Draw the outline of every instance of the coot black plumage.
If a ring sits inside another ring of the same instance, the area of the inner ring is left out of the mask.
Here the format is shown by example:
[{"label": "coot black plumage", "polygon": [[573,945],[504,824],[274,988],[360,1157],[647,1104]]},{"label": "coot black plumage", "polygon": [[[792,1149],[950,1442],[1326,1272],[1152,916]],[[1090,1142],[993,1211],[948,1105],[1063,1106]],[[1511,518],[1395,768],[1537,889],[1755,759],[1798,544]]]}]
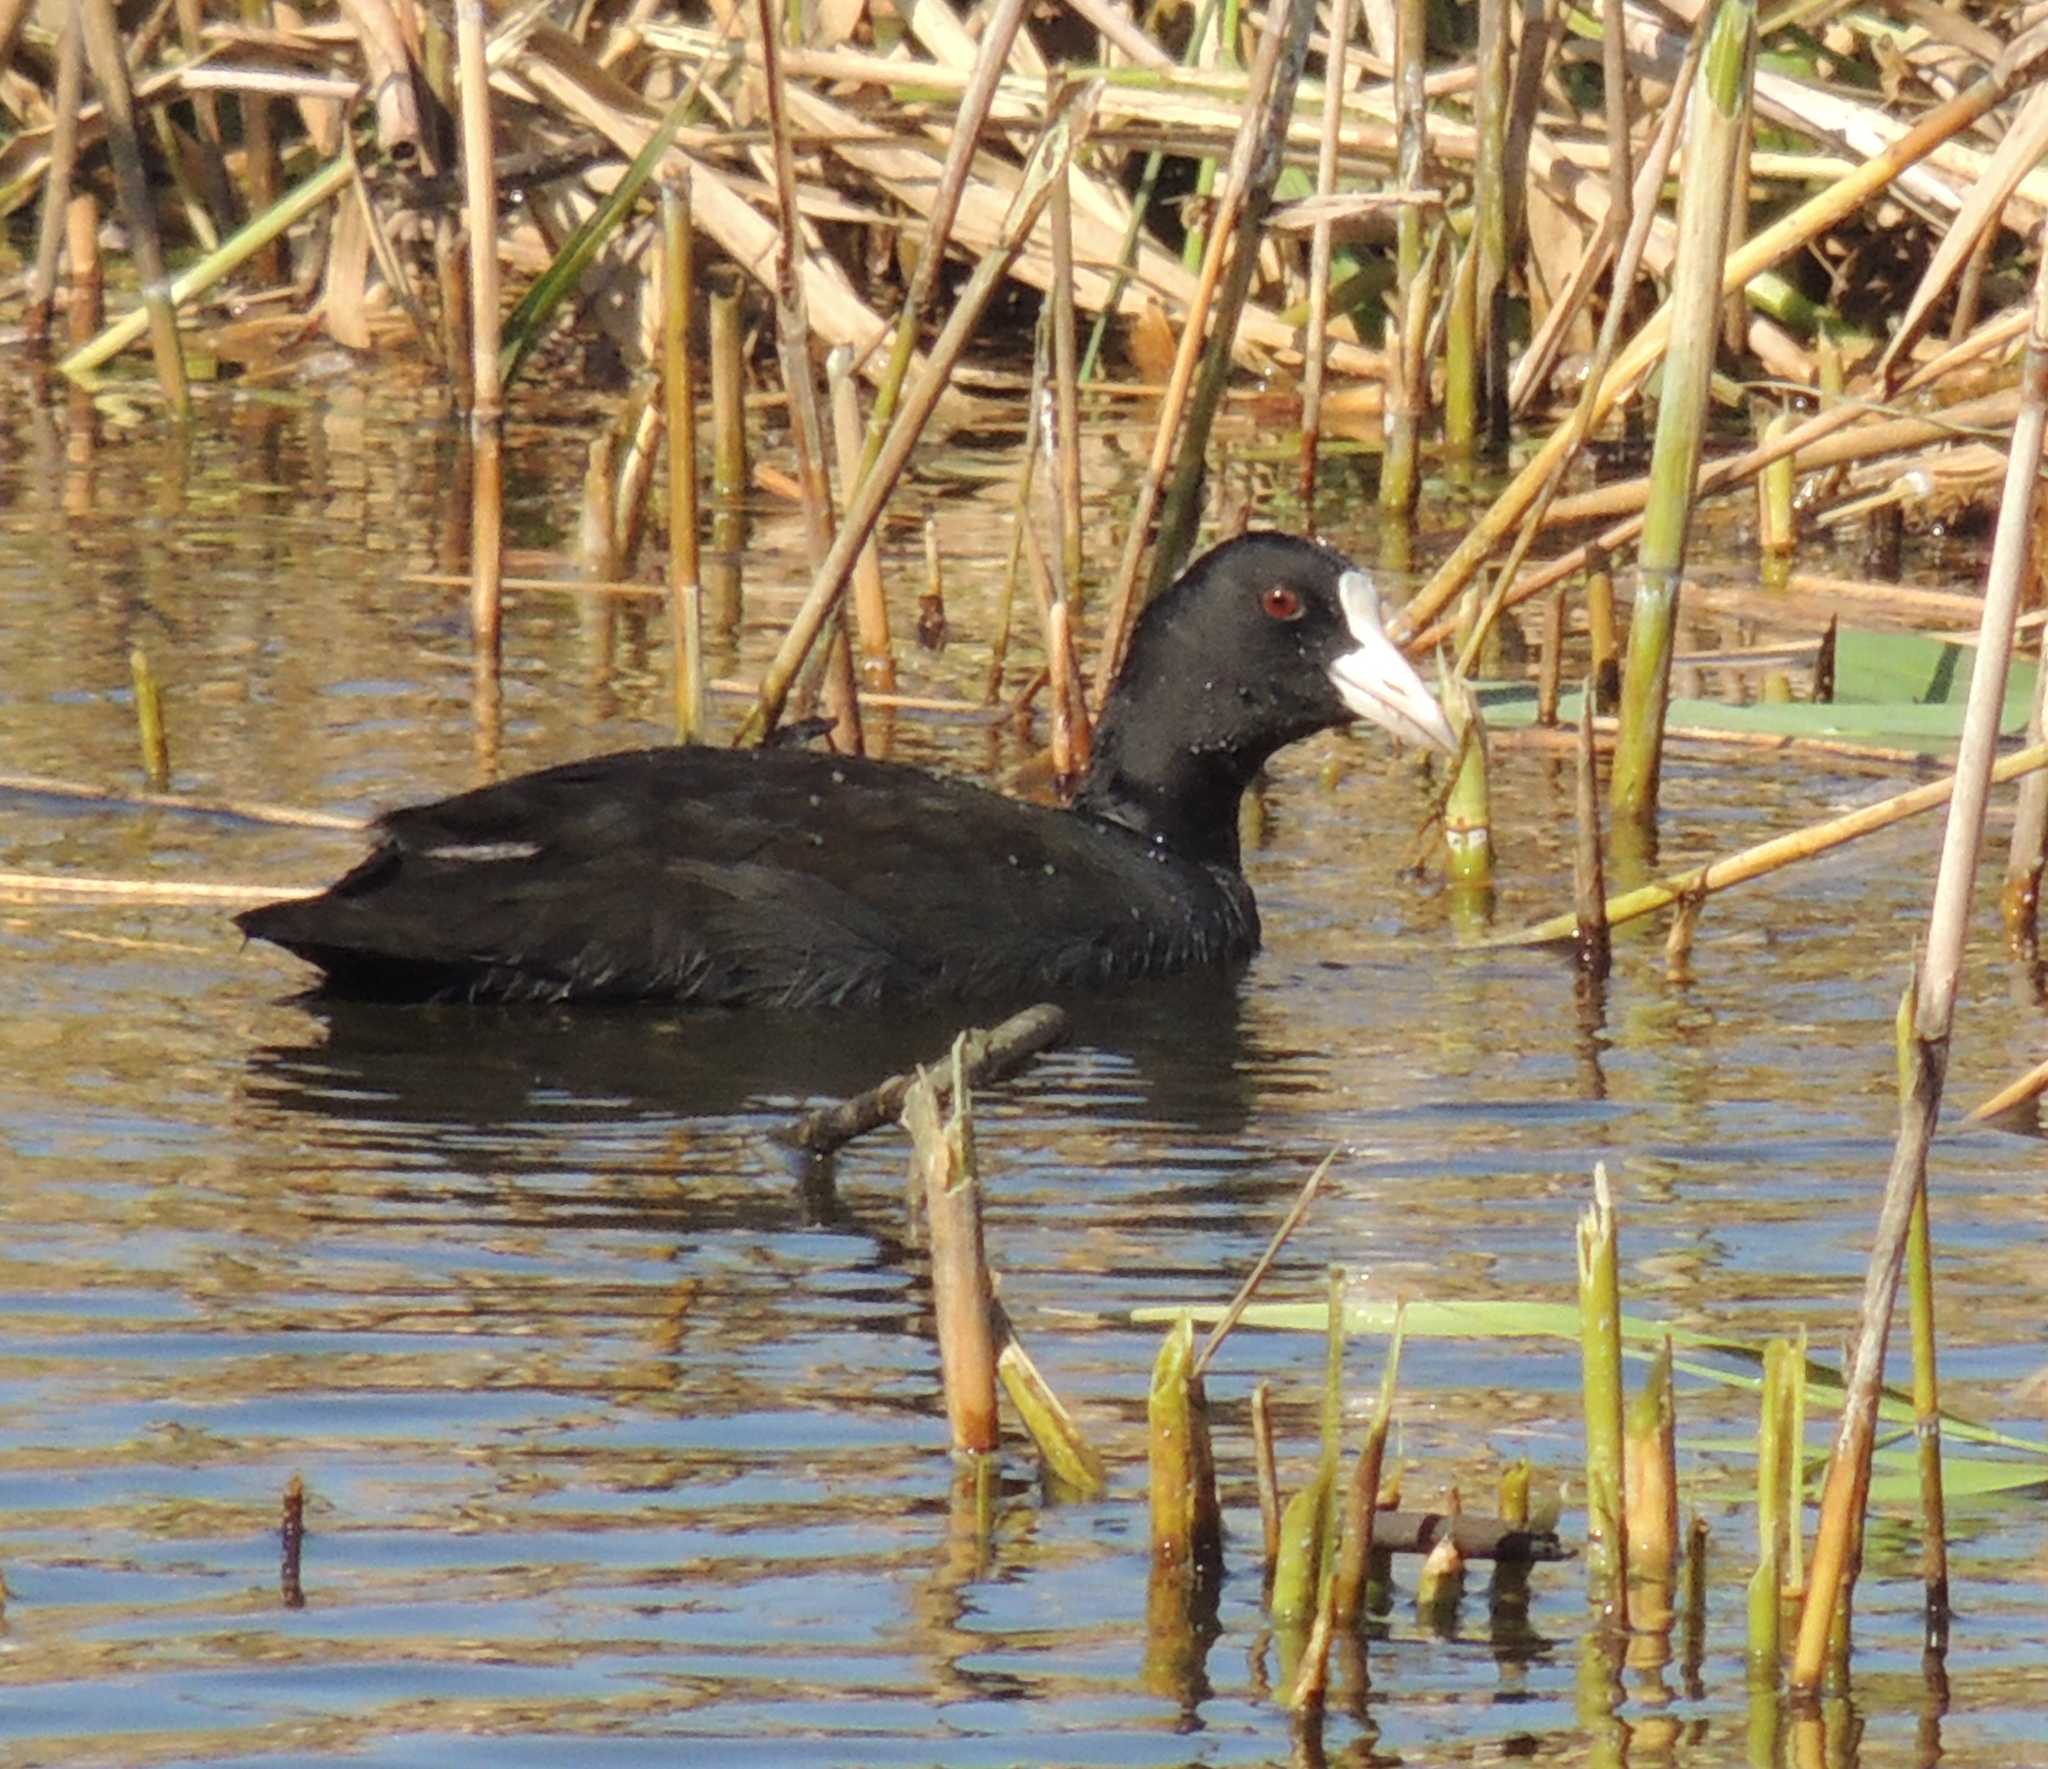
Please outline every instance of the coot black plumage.
[{"label": "coot black plumage", "polygon": [[1257,910],[1239,867],[1238,800],[1257,769],[1281,746],[1358,717],[1446,750],[1452,734],[1420,680],[1383,634],[1372,583],[1337,552],[1292,536],[1262,532],[1212,549],[1143,613],[1096,733],[1093,761],[1070,810],[1034,806],[908,766],[794,750],[647,749],[558,766],[380,818],[374,851],[323,894],[245,911],[238,925],[318,965],[329,992],[396,1000],[666,999],[695,1005],[791,1007],[1013,997],[1243,961],[1259,944]]}]

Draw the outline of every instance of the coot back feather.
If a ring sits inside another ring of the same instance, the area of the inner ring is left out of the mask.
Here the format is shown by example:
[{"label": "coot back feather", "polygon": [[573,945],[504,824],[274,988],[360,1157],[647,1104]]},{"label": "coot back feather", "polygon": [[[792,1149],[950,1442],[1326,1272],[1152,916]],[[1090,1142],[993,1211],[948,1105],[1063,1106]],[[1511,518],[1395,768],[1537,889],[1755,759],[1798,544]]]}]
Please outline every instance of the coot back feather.
[{"label": "coot back feather", "polygon": [[1360,715],[1439,748],[1452,741],[1439,708],[1382,633],[1371,583],[1336,552],[1290,536],[1260,533],[1213,549],[1144,612],[1099,727],[1092,766],[1070,810],[1038,807],[904,765],[793,750],[646,749],[560,765],[380,818],[372,853],[324,893],[245,911],[238,924],[318,965],[331,993],[394,1000],[668,1000],[695,1005],[802,1007],[1012,998],[1243,961],[1259,944],[1258,913],[1238,865],[1237,803],[1257,768],[1280,746]]}]

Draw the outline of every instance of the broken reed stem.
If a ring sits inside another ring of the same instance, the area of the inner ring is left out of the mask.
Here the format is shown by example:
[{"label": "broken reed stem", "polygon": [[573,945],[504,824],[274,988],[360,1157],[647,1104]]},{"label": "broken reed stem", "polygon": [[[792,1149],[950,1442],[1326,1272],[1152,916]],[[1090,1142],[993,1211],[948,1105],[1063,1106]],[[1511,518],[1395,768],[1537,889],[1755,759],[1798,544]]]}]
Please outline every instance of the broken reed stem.
[{"label": "broken reed stem", "polygon": [[114,169],[116,194],[139,279],[142,313],[150,338],[159,387],[173,412],[182,418],[190,412],[189,392],[172,297],[165,273],[160,238],[136,124],[133,94],[111,0],[74,0],[86,56],[103,106],[106,146]]},{"label": "broken reed stem", "polygon": [[997,1374],[1038,1453],[1047,1479],[1065,1492],[1083,1500],[1099,1497],[1107,1488],[1106,1465],[1026,1351],[999,1301],[990,1302],[998,1345]]},{"label": "broken reed stem", "polygon": [[[277,203],[283,180],[276,139],[275,112],[272,100],[257,92],[244,91],[236,95],[242,134],[242,171],[246,194],[244,213],[259,217]],[[251,272],[261,286],[281,283],[287,271],[283,245],[273,238],[264,242],[250,258]],[[242,23],[261,29],[269,25],[269,0],[241,0]],[[432,26],[432,37],[446,47],[445,26]],[[435,88],[445,103],[449,96],[445,85]]]},{"label": "broken reed stem", "polygon": [[1274,1433],[1270,1413],[1270,1383],[1263,1379],[1256,1384],[1250,1401],[1250,1428],[1263,1548],[1263,1581],[1269,1597],[1280,1546],[1281,1518]]},{"label": "broken reed stem", "polygon": [[[1909,1220],[1905,1260],[1908,1288],[1916,1462],[1921,1504],[1921,1560],[1924,1589],[1924,1640],[1928,1650],[1945,1651],[1949,1632],[1950,1607],[1936,1327],[1927,1188],[1924,1181],[1916,1190]],[[1902,995],[1896,1028],[1901,1110],[1907,1109],[1912,1083],[1911,1042],[1913,1005],[1909,994]]]},{"label": "broken reed stem", "polygon": [[[1679,1516],[1676,1461],[1675,1400],[1672,1384],[1672,1343],[1667,1333],[1637,1395],[1628,1406],[1625,1441],[1626,1487],[1626,1538],[1629,1577],[1639,1588],[1634,1604],[1638,1626],[1662,1626],[1671,1611],[1670,1595],[1679,1563]],[[1645,1613],[1644,1596],[1652,1596]]]},{"label": "broken reed stem", "polygon": [[756,703],[741,725],[738,741],[761,741],[774,729],[801,663],[840,600],[856,553],[874,527],[982,315],[1044,211],[1055,174],[1065,170],[1092,114],[1092,96],[1084,91],[1049,125],[1033,149],[1000,235],[958,295],[946,325],[931,348],[922,372],[848,504],[847,514],[827,556],[815,572],[809,593],[762,678]]},{"label": "broken reed stem", "polygon": [[926,1204],[935,1327],[953,1449],[986,1454],[999,1448],[997,1349],[991,1284],[984,1249],[972,1127],[971,1099],[963,1075],[965,1037],[956,1039],[951,1058],[952,1084],[949,1116],[941,1122],[936,1084],[922,1074],[904,1101],[903,1122],[911,1137],[913,1169]]},{"label": "broken reed stem", "polygon": [[1216,1491],[1205,1388],[1193,1355],[1193,1331],[1190,1317],[1183,1313],[1168,1332],[1156,1360],[1148,1395],[1148,1450],[1150,1497],[1150,1539],[1155,1581],[1167,1574],[1184,1594],[1211,1584],[1221,1571],[1221,1517]]},{"label": "broken reed stem", "polygon": [[[776,318],[775,341],[787,405],[810,566],[816,572],[832,549],[834,525],[824,423],[813,366],[804,274],[807,256],[796,186],[777,0],[758,0],[764,83],[767,95],[771,161],[779,227],[773,286]],[[831,746],[841,754],[859,754],[863,751],[858,685],[854,675],[842,601],[831,613],[833,630],[821,661],[826,706],[833,720]]]},{"label": "broken reed stem", "polygon": [[633,568],[644,532],[655,471],[657,448],[666,427],[666,416],[655,381],[644,382],[635,392],[621,416],[622,449],[614,499],[614,528],[613,547],[621,575]]},{"label": "broken reed stem", "polygon": [[1747,1593],[1747,1673],[1753,1687],[1775,1687],[1780,1677],[1781,1635],[1788,1538],[1797,1531],[1796,1514],[1787,1522],[1790,1471],[1797,1468],[1798,1448],[1791,1435],[1790,1380],[1792,1348],[1787,1340],[1773,1339],[1765,1348],[1761,1389],[1756,1494],[1758,1562]]},{"label": "broken reed stem", "polygon": [[1036,598],[1045,627],[1045,646],[1051,703],[1051,746],[1054,772],[1060,792],[1066,795],[1087,771],[1092,751],[1092,729],[1082,685],[1070,608],[1046,561],[1036,530],[1027,523],[1022,530],[1024,547],[1037,590]]},{"label": "broken reed stem", "polygon": [[1479,0],[1473,107],[1475,154],[1472,172],[1474,221],[1471,246],[1476,255],[1474,295],[1478,436],[1488,456],[1504,456],[1508,444],[1507,363],[1509,197],[1506,178],[1506,139],[1510,104],[1508,0]]},{"label": "broken reed stem", "polygon": [[[1564,425],[1552,469],[1540,487],[1479,614],[1459,647],[1458,674],[1469,674],[1495,630],[1502,610],[1520,597],[1515,592],[1521,568],[1557,502],[1566,472],[1577,458],[1595,423],[1598,390],[1619,346],[1626,307],[1610,302],[1599,330],[1586,381]],[[1675,101],[1668,109],[1643,165],[1639,183],[1640,202],[1615,259],[1614,280],[1624,285],[1633,283],[1658,213],[1658,196],[1678,140],[1678,126],[1686,107]],[[1596,670],[1604,685],[1610,675],[1614,684],[1603,693],[1603,706],[1611,705],[1619,693],[1619,672],[1615,661],[1614,616],[1611,578],[1589,576],[1587,591]],[[1689,90],[1707,37],[1704,25],[1688,42],[1674,90]],[[1593,600],[1598,590],[1604,590],[1604,605]]]},{"label": "broken reed stem", "polygon": [[[890,356],[877,382],[862,453],[863,478],[873,471],[883,451],[912,362],[925,313],[935,291],[954,222],[993,99],[1023,16],[1025,0],[998,0],[983,22],[976,44],[974,66],[950,126],[948,142],[921,245],[892,339]],[[1040,137],[1041,146],[1053,131],[1061,107],[1049,97]]]},{"label": "broken reed stem", "polygon": [[1734,180],[1747,124],[1755,40],[1755,0],[1721,0],[1691,93],[1689,131],[1679,205],[1678,238],[1668,329],[1671,337],[1659,400],[1652,468],[1654,487],[1639,548],[1639,577],[1632,606],[1619,712],[1621,723],[1610,766],[1610,796],[1615,817],[1643,830],[1655,821],[1678,594],[1697,485],[1719,324]]},{"label": "broken reed stem", "polygon": [[1459,742],[1457,766],[1446,798],[1442,816],[1447,876],[1454,889],[1465,894],[1469,905],[1483,909],[1494,887],[1494,859],[1491,838],[1486,732],[1477,697],[1467,683],[1455,678],[1446,685],[1444,697],[1447,713]]},{"label": "broken reed stem", "polygon": [[[1054,495],[1051,501],[1055,519],[1060,581],[1066,600],[1078,602],[1083,564],[1082,489],[1076,312],[1073,280],[1072,167],[1055,180],[1049,211],[1053,270],[1048,322],[1050,327],[1052,396],[1048,439],[1052,458]],[[1057,75],[1048,74],[1048,107],[1055,101]]]},{"label": "broken reed stem", "polygon": [[1843,1410],[1830,1461],[1792,1673],[1794,1688],[1809,1691],[1819,1686],[1838,1603],[1846,1614],[1846,1588],[1861,1521],[1860,1492],[1867,1489],[1887,1336],[1916,1198],[1926,1184],[1926,1158],[1941,1100],[1966,928],[2021,588],[2026,578],[2044,434],[2048,434],[2048,258],[2038,269],[2021,375],[2022,406],[2012,436],[1961,743],[1955,765],[1953,807],[1946,823],[1923,956],[1916,979],[1908,1052],[1903,1060],[1901,1125],[1866,1274],[1859,1335],[1845,1383]]},{"label": "broken reed stem", "polygon": [[[1797,528],[1795,497],[1796,456],[1787,453],[1766,467],[1758,476],[1758,545],[1768,555],[1787,557],[1796,550]],[[1760,438],[1763,443],[1777,442],[1793,428],[1797,420],[1788,411],[1775,411],[1764,424]]]},{"label": "broken reed stem", "polygon": [[1616,1222],[1604,1164],[1595,1164],[1595,1201],[1581,1214],[1576,1237],[1586,1446],[1587,1570],[1593,1596],[1616,1628],[1628,1626],[1628,1546],[1626,1533],[1622,1375]]},{"label": "broken reed stem", "polygon": [[[65,370],[92,351],[93,341],[104,325],[104,272],[98,244],[99,212],[97,202],[90,192],[78,192],[73,195],[65,208],[66,318],[66,340],[73,352],[58,366]],[[146,320],[138,312],[134,317],[138,334]]]},{"label": "broken reed stem", "polygon": [[77,153],[78,114],[83,101],[84,54],[80,8],[74,5],[64,9],[59,38],[57,74],[48,158],[40,200],[37,248],[27,287],[24,333],[31,343],[40,347],[46,339],[56,288]]},{"label": "broken reed stem", "polygon": [[484,0],[456,0],[462,168],[470,295],[470,334],[471,356],[470,415],[473,428],[495,426],[502,416],[502,388],[499,364],[501,333],[496,187]]},{"label": "broken reed stem", "polygon": [[[1628,76],[1624,10],[1620,6],[1601,7],[1603,96],[1607,150],[1608,228],[1613,238],[1625,238],[1630,233],[1635,209],[1632,164],[1632,89]],[[1632,266],[1625,270],[1618,262],[1610,282],[1609,304],[1628,310],[1634,304],[1635,272]],[[1686,91],[1689,82],[1681,77],[1673,92]]]},{"label": "broken reed stem", "polygon": [[[1854,840],[1946,803],[1954,790],[1953,779],[1943,779],[1756,845],[1726,857],[1609,898],[1604,906],[1609,923],[1619,924],[1690,899],[1702,898]],[[1575,912],[1556,916],[1527,928],[1490,938],[1485,944],[1497,946],[1542,944],[1572,938],[1579,922]],[[2048,766],[2048,743],[2017,750],[1999,759],[1989,772],[1990,782],[2000,784]]]},{"label": "broken reed stem", "polygon": [[723,502],[743,499],[750,485],[745,417],[745,377],[741,287],[735,282],[713,283],[709,305],[709,337],[713,414],[713,494]]},{"label": "broken reed stem", "polygon": [[1328,1274],[1326,1358],[1318,1469],[1312,1487],[1320,1514],[1313,1565],[1314,1577],[1311,1629],[1288,1702],[1297,1711],[1320,1709],[1327,1683],[1329,1649],[1334,1633],[1341,1497],[1338,1484],[1342,1458],[1343,1364],[1345,1343],[1343,1271],[1333,1267]]},{"label": "broken reed stem", "polygon": [[163,791],[168,785],[170,777],[170,760],[164,723],[161,690],[146,652],[139,646],[130,649],[129,658],[141,752],[145,775],[152,789]]},{"label": "broken reed stem", "polygon": [[[871,534],[856,556],[852,580],[854,615],[860,650],[863,687],[894,692],[896,671],[886,594],[878,550]],[[851,347],[840,345],[827,356],[827,379],[833,447],[839,478],[841,520],[859,476],[863,433]]]},{"label": "broken reed stem", "polygon": [[[2008,949],[2021,969],[2026,988],[2037,996],[2040,988],[2039,901],[2044,865],[2048,860],[2048,774],[2027,776],[2017,794],[2001,902]],[[2044,707],[2048,707],[2048,644],[2037,639],[2034,649],[2036,665],[2035,688],[2026,735],[2029,745],[2044,741]]]},{"label": "broken reed stem", "polygon": [[[1381,509],[1404,525],[1411,522],[1419,494],[1421,431],[1429,393],[1424,332],[1428,323],[1419,303],[1426,298],[1427,264],[1436,262],[1434,251],[1425,259],[1421,210],[1409,202],[1396,210],[1394,328],[1389,337],[1384,438],[1379,497]],[[1392,84],[1396,107],[1397,182],[1405,189],[1419,189],[1425,181],[1428,146],[1428,116],[1424,81],[1427,29],[1427,0],[1397,0],[1394,10],[1394,61]],[[1469,350],[1459,360],[1469,368]]]},{"label": "broken reed stem", "polygon": [[1596,750],[1593,739],[1593,676],[1584,682],[1575,753],[1575,818],[1573,939],[1576,958],[1581,971],[1597,980],[1605,979],[1611,971],[1611,938],[1605,891]]},{"label": "broken reed stem", "polygon": [[[348,186],[354,178],[354,161],[345,153],[325,165],[265,213],[253,219],[216,250],[170,279],[167,296],[173,308],[183,305],[281,237],[293,225]],[[68,328],[74,348],[58,365],[60,372],[75,378],[86,376],[141,337],[151,324],[146,309],[140,306],[83,339],[76,334],[80,316],[74,313]],[[74,200],[67,235],[67,256],[74,269],[97,260],[96,241],[88,251],[79,234],[83,216],[91,212],[89,196]]]},{"label": "broken reed stem", "polygon": [[[1347,1490],[1344,1534],[1336,1568],[1332,1613],[1339,1623],[1354,1623],[1364,1614],[1378,1519],[1378,1498],[1405,1331],[1405,1305],[1397,1305],[1388,1345],[1378,1398]],[[1518,1527],[1527,1520],[1508,1519]]]},{"label": "broken reed stem", "polygon": [[676,737],[683,743],[702,741],[706,728],[702,600],[699,558],[695,382],[690,346],[696,300],[688,166],[661,185],[663,390],[665,398],[668,459],[668,580],[673,654]]},{"label": "broken reed stem", "polygon": [[[1318,219],[1312,232],[1309,273],[1309,309],[1302,390],[1299,490],[1303,532],[1315,533],[1314,507],[1327,333],[1334,223],[1326,214]],[[1336,192],[1338,152],[1344,105],[1346,61],[1352,28],[1353,0],[1333,0],[1324,78],[1324,111],[1318,151],[1316,191],[1326,203]],[[1404,205],[1398,215],[1415,228],[1416,255],[1419,260],[1419,222],[1411,205]],[[1400,39],[1397,35],[1397,91],[1404,90],[1399,81]],[[1414,80],[1420,93],[1419,61]]]},{"label": "broken reed stem", "polygon": [[833,527],[822,418],[818,406],[802,271],[807,254],[803,238],[803,223],[796,192],[791,131],[782,61],[779,0],[758,0],[757,10],[768,115],[773,187],[776,199],[778,236],[773,283],[776,317],[776,346],[786,397],[810,563],[815,570],[829,548]]},{"label": "broken reed stem", "polygon": [[[1234,342],[1264,239],[1264,221],[1282,165],[1282,151],[1316,13],[1315,0],[1291,0],[1289,10],[1270,9],[1251,84],[1260,97],[1246,119],[1258,125],[1255,134],[1238,136],[1230,166],[1232,190],[1219,206],[1218,226],[1228,213],[1234,235],[1178,440],[1172,475],[1165,490],[1148,572],[1147,601],[1168,586],[1192,551],[1206,479],[1207,443],[1235,362]],[[1274,62],[1261,84],[1258,68]]]},{"label": "broken reed stem", "polygon": [[[1245,114],[1234,143],[1224,193],[1217,206],[1214,228],[1183,326],[1154,434],[1153,447],[1138,488],[1102,638],[1094,686],[1094,703],[1100,708],[1120,670],[1131,629],[1140,610],[1139,570],[1178,441],[1183,459],[1199,469],[1203,441],[1192,422],[1182,437],[1198,364],[1226,264],[1240,255],[1251,230],[1241,233],[1239,223],[1254,202],[1251,173],[1265,123],[1291,108],[1293,88],[1290,81],[1278,106],[1273,103],[1283,49],[1297,40],[1305,53],[1306,21],[1314,9],[1299,0],[1274,0],[1249,80]],[[1169,551],[1163,534],[1151,577],[1159,579],[1158,563]],[[1250,263],[1232,273],[1249,283]],[[1261,204],[1253,218],[1253,228],[1265,213]],[[1299,61],[1290,57],[1291,70],[1298,76]],[[1228,364],[1227,338],[1220,355]]]},{"label": "broken reed stem", "polygon": [[302,1581],[302,1559],[305,1534],[304,1514],[305,1498],[303,1479],[295,1473],[287,1482],[283,1496],[280,1525],[280,1599],[286,1609],[304,1608],[305,1600]]},{"label": "broken reed stem", "polygon": [[472,552],[469,603],[472,645],[472,690],[475,703],[480,772],[487,778],[495,772],[496,729],[501,702],[503,522],[503,447],[498,424],[472,422],[470,442],[471,499],[470,534]]},{"label": "broken reed stem", "polygon": [[1244,1313],[1275,1260],[1304,1219],[1340,1151],[1333,1149],[1312,1171],[1267,1246],[1213,1328],[1195,1364],[1196,1375],[1204,1372]]},{"label": "broken reed stem", "polygon": [[1536,723],[1540,726],[1553,728],[1556,724],[1561,692],[1561,675],[1565,639],[1566,611],[1564,590],[1561,585],[1554,589],[1544,605],[1541,630]]}]

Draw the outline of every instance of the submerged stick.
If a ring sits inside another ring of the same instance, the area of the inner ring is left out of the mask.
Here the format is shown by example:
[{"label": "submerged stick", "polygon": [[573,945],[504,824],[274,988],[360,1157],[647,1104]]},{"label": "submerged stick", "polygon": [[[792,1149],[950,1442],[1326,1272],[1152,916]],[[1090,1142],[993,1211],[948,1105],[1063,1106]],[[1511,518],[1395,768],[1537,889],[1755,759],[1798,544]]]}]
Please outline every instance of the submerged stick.
[{"label": "submerged stick", "polygon": [[305,1535],[304,1513],[305,1497],[302,1477],[295,1474],[288,1481],[283,1494],[280,1528],[280,1599],[287,1609],[301,1609],[306,1605],[302,1581],[302,1560]]},{"label": "submerged stick", "polygon": [[[830,1106],[816,1108],[773,1132],[774,1140],[816,1156],[832,1153],[856,1137],[901,1117],[909,1092],[928,1073],[937,1106],[949,1104],[954,1070],[937,1060],[926,1069],[892,1075],[865,1092]],[[1009,1017],[992,1028],[965,1030],[956,1041],[957,1072],[964,1075],[968,1086],[979,1086],[1011,1076],[1066,1036],[1071,1022],[1064,1010],[1049,1004],[1040,1004]]]},{"label": "submerged stick", "polygon": [[0,870],[0,897],[28,901],[91,898],[162,904],[262,904],[294,897],[309,897],[323,894],[326,885],[254,883],[204,883],[169,880],[106,877],[78,874],[45,874]]}]

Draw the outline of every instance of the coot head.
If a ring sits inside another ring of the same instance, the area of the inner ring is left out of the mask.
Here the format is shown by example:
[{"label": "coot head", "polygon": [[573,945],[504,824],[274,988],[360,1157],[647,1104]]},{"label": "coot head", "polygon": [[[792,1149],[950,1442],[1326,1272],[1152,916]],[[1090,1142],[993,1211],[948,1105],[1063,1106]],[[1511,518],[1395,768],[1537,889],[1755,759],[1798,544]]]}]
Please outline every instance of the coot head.
[{"label": "coot head", "polygon": [[1076,809],[1128,826],[1189,857],[1236,864],[1237,799],[1258,769],[1281,747],[1325,729],[1363,718],[1399,737],[1449,753],[1456,742],[1441,709],[1384,631],[1377,591],[1370,577],[1334,549],[1283,533],[1253,533],[1210,550],[1145,610],[1097,732],[1093,763],[1076,799]]}]

